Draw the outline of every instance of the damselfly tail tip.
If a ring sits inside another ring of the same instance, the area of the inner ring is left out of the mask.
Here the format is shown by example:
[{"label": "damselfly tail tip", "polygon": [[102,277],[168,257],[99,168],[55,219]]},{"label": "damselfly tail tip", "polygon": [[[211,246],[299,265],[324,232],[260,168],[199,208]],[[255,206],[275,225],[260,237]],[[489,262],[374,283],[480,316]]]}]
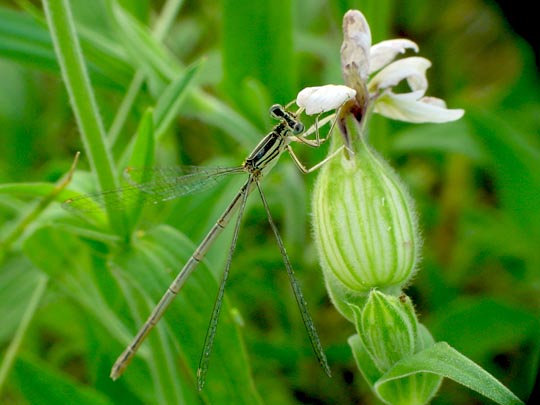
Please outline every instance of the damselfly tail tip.
[{"label": "damselfly tail tip", "polygon": [[115,381],[122,375],[120,374],[119,374],[115,364],[111,370],[110,374],[110,378],[114,381]]},{"label": "damselfly tail tip", "polygon": [[113,365],[110,374],[110,378],[114,381],[121,377],[124,372],[131,361],[133,355],[133,351],[128,348],[122,353]]},{"label": "damselfly tail tip", "polygon": [[121,364],[119,365],[117,361],[113,366],[110,373],[110,378],[114,381],[115,381],[119,378],[120,378],[124,371],[126,367],[125,366]]}]

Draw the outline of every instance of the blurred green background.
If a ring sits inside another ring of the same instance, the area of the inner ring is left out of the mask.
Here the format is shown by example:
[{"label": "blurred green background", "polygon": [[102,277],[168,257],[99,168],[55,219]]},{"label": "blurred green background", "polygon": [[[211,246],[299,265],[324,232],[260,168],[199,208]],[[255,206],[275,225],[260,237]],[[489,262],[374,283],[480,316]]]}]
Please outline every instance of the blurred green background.
[{"label": "blurred green background", "polygon": [[[406,36],[420,45],[420,55],[432,60],[429,94],[446,100],[450,108],[464,108],[467,115],[459,122],[442,125],[409,125],[374,117],[370,130],[371,141],[399,172],[416,200],[424,240],[422,269],[408,290],[421,319],[438,341],[446,341],[493,374],[523,400],[538,390],[540,279],[540,96],[537,60],[538,42],[532,45],[514,32],[528,35],[528,27],[508,17],[494,1],[378,1],[266,0],[178,1],[70,1],[99,108],[119,174],[125,165],[124,154],[147,108],[161,101],[168,84],[184,74],[188,65],[204,59],[173,120],[156,142],[156,164],[238,165],[272,124],[267,108],[274,103],[288,103],[302,87],[342,82],[340,70],[341,18],[349,8],[361,9],[370,24],[374,41]],[[264,182],[265,193],[303,287],[334,376],[329,380],[317,364],[288,284],[281,257],[259,201],[252,196],[246,211],[206,385],[201,395],[196,393],[195,372],[231,233],[221,237],[124,377],[114,383],[108,377],[110,366],[177,271],[241,185],[241,178],[223,182],[212,190],[145,211],[132,242],[126,244],[100,217],[91,223],[62,209],[59,202],[76,192],[87,193],[97,190],[60,75],[40,3],[0,1],[0,402],[9,404],[40,403],[194,403],[365,404],[376,403],[356,368],[346,341],[354,327],[336,313],[327,297],[310,234],[310,191],[316,175],[302,176],[286,155]],[[489,403],[482,397],[446,380],[434,404]],[[52,185],[67,172],[77,150],[83,151],[74,179],[65,191],[51,196]],[[304,161],[313,164],[324,158],[326,150],[310,150],[300,146],[296,149]],[[151,40],[150,31],[165,28],[161,40]],[[118,114],[122,102],[130,108]],[[39,204],[48,196],[56,201]]]}]

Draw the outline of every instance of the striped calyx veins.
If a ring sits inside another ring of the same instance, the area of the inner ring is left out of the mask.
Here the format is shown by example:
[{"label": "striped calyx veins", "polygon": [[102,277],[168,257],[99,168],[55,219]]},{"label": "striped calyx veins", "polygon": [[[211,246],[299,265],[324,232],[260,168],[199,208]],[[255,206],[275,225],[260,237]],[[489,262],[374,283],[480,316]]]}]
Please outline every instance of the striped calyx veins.
[{"label": "striped calyx veins", "polygon": [[418,233],[417,219],[412,202],[405,188],[392,168],[361,138],[357,140],[355,155],[349,159],[339,156],[323,167],[316,184],[313,202],[315,240],[326,281],[334,300],[359,295],[365,296],[372,288],[399,290],[409,281],[416,271],[421,240]]}]

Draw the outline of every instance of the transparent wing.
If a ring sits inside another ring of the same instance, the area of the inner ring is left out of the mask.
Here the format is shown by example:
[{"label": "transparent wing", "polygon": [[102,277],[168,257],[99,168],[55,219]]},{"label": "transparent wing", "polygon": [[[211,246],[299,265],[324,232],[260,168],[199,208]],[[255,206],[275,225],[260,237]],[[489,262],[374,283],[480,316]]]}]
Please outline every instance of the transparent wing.
[{"label": "transparent wing", "polygon": [[190,194],[203,191],[214,186],[226,175],[245,172],[243,167],[225,168],[208,168],[193,166],[182,166],[178,167],[130,168],[125,170],[125,177],[130,184],[124,187],[99,193],[85,195],[67,200],[62,204],[65,209],[76,212],[94,212],[103,210],[105,206],[112,210],[121,211],[138,204],[156,204]]}]

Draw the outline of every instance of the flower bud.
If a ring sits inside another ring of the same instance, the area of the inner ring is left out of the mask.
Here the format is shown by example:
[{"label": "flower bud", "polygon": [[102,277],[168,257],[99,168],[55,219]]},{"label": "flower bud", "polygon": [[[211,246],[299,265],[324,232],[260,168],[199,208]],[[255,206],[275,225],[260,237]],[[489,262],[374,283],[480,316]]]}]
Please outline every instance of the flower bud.
[{"label": "flower bud", "polygon": [[404,295],[398,297],[384,294],[376,290],[372,290],[365,305],[362,310],[354,306],[356,328],[364,346],[377,368],[383,373],[389,370],[396,363],[403,358],[414,354],[417,340],[418,322],[410,298]]},{"label": "flower bud", "polygon": [[[346,317],[351,319],[352,312],[347,307],[349,302],[357,302],[359,295],[364,297],[373,287],[388,292],[397,292],[409,281],[416,271],[421,241],[417,227],[417,219],[410,197],[396,174],[380,156],[367,145],[363,138],[356,135],[354,144],[356,148],[355,154],[348,159],[343,155],[330,160],[321,170],[315,186],[313,204],[314,237],[328,289],[335,304]],[[351,117],[346,124],[359,134],[358,123]]]},{"label": "flower bud", "polygon": [[367,381],[374,392],[383,403],[390,404],[426,404],[432,399],[440,386],[442,379],[440,375],[418,370],[411,371],[403,369],[403,364],[408,362],[412,356],[433,345],[434,341],[428,330],[418,322],[413,306],[409,298],[404,295],[398,297],[381,293],[374,289],[369,295],[363,309],[355,305],[351,305],[358,334],[351,337],[349,343],[358,366]]},{"label": "flower bud", "polygon": [[343,41],[341,49],[341,61],[343,77],[346,85],[356,91],[356,97],[357,105],[362,109],[362,116],[366,110],[369,99],[369,94],[366,85],[369,76],[370,68],[369,64],[371,41],[371,34],[369,25],[361,12],[357,10],[350,10],[344,15],[343,22]]}]

